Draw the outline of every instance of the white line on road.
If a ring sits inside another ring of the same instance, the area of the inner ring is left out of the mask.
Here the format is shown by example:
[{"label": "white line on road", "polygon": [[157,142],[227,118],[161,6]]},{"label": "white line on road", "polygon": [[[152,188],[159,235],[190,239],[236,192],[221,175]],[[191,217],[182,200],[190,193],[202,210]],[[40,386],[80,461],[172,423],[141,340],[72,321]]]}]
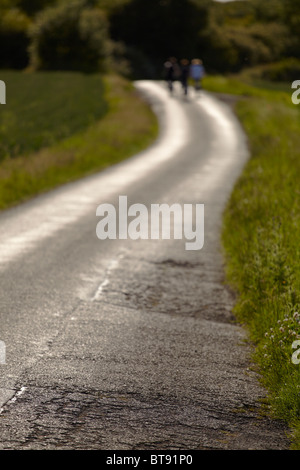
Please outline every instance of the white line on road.
[{"label": "white line on road", "polygon": [[94,301],[99,299],[102,294],[104,287],[106,287],[109,283],[109,279],[112,272],[113,271],[119,266],[119,261],[125,256],[121,254],[118,258],[111,260],[107,269],[105,278],[96,291],[91,300]]},{"label": "white line on road", "polygon": [[1,406],[0,410],[0,414],[4,411],[3,405],[13,403],[26,391],[26,387],[21,387],[21,389],[16,392],[15,390],[4,389],[0,389],[0,406]]}]

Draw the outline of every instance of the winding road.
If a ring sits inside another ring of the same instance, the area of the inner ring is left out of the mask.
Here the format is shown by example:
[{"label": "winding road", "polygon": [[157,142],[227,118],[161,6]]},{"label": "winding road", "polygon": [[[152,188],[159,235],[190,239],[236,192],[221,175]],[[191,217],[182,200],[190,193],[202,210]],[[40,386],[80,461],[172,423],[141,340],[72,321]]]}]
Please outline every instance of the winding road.
[{"label": "winding road", "polygon": [[[250,365],[246,333],[233,319],[234,296],[224,283],[223,259],[219,241],[222,212],[235,182],[248,158],[247,143],[243,131],[229,106],[204,91],[196,95],[191,89],[186,99],[178,87],[171,97],[163,82],[140,81],[135,84],[138,91],[152,106],[159,119],[161,132],[156,142],[145,151],[98,174],[64,186],[0,214],[0,339],[5,348],[5,364],[0,364],[0,449],[69,449],[138,450],[287,449],[289,445],[284,425],[262,414],[261,400],[266,395]],[[99,239],[96,233],[98,205],[107,203],[117,208],[120,195],[127,196],[128,204],[142,204],[148,208],[153,204],[205,204],[204,247],[198,250],[185,250],[185,239]]]}]

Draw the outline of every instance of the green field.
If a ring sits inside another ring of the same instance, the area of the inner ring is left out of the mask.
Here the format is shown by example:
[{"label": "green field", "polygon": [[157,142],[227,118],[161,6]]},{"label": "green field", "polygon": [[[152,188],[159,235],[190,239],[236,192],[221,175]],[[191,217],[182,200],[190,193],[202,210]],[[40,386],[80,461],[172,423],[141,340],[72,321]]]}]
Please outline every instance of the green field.
[{"label": "green field", "polygon": [[7,89],[7,104],[0,107],[0,209],[6,208],[56,186],[102,169],[130,156],[146,147],[156,138],[158,129],[156,119],[150,109],[137,95],[131,83],[117,76],[86,75],[78,73],[59,72],[27,73],[9,71],[1,73],[1,79],[5,81]]},{"label": "green field", "polygon": [[35,151],[43,147],[48,146],[86,127],[104,115],[107,110],[107,105],[104,98],[104,83],[100,75],[85,75],[78,73],[62,73],[58,72],[33,74],[10,71],[1,71],[1,79],[6,83],[7,93],[7,104],[1,107],[0,120],[0,161],[4,159]]},{"label": "green field", "polygon": [[[227,279],[239,295],[235,310],[236,318],[248,328],[250,341],[255,345],[254,360],[263,383],[269,391],[269,397],[267,403],[271,410],[272,415],[285,420],[293,430],[293,448],[300,449],[300,365],[292,361],[294,341],[300,339],[300,193],[299,185],[300,165],[300,106],[293,105],[291,99],[292,92],[290,84],[272,84],[260,82],[253,86],[249,82],[239,79],[228,79],[221,77],[208,77],[205,82],[205,88],[218,92],[239,94],[239,98],[236,105],[236,111],[248,136],[251,154],[251,158],[236,185],[225,212],[224,217],[223,244],[227,261]],[[300,360],[300,345],[298,357]]]}]

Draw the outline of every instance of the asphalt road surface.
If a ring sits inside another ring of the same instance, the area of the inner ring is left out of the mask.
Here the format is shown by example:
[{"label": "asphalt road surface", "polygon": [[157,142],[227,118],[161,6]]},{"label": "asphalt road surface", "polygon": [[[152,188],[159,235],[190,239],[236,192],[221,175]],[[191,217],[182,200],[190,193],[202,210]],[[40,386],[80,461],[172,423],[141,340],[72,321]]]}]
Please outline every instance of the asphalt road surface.
[{"label": "asphalt road surface", "polygon": [[[62,187],[0,214],[0,336],[2,351],[0,390],[0,449],[93,449],[106,450],[287,449],[289,444],[284,424],[266,417],[260,401],[266,395],[251,367],[245,331],[235,322],[231,312],[234,301],[233,295],[224,283],[224,270],[219,238],[222,212],[234,184],[248,157],[245,137],[229,106],[205,92],[185,98],[178,87],[170,97],[164,83],[143,81],[136,84],[138,91],[150,102],[160,121],[161,133],[156,143],[144,152],[99,174]],[[198,250],[186,250],[186,238],[146,239],[121,238],[100,240],[95,229],[101,218],[95,214],[100,204],[110,204],[118,210],[119,196],[127,196],[128,205],[141,204],[147,208],[150,222],[152,204],[205,205],[204,246]]]}]

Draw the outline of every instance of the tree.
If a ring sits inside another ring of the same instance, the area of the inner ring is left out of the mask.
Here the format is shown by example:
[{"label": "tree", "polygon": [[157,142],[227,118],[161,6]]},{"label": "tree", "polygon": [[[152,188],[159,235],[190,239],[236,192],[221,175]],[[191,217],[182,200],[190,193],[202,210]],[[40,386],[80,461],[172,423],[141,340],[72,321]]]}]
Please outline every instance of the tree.
[{"label": "tree", "polygon": [[4,9],[4,4],[2,1],[0,15],[0,41],[1,45],[0,52],[0,64],[1,68],[11,68],[22,69],[26,67],[28,63],[28,54],[27,49],[29,45],[29,40],[27,32],[31,22],[27,15],[17,8]]},{"label": "tree", "polygon": [[300,0],[284,0],[284,15],[283,20],[287,25],[290,31],[291,39],[289,47],[287,51],[289,55],[300,58]]},{"label": "tree", "polygon": [[201,47],[199,32],[206,25],[208,5],[207,0],[134,0],[128,4],[123,5],[115,10],[110,17],[112,39],[126,44],[127,50],[135,68],[137,61],[143,59],[148,70],[152,69],[153,76],[161,71],[163,62],[171,55],[180,58],[197,56]]},{"label": "tree", "polygon": [[18,7],[29,16],[33,16],[34,15],[38,12],[44,9],[57,3],[57,0],[14,0],[17,4]]},{"label": "tree", "polygon": [[34,68],[46,70],[81,70],[87,72],[91,72],[100,70],[104,68],[106,59],[109,53],[108,26],[106,15],[101,10],[90,5],[88,0],[78,0],[76,1],[60,4],[57,6],[43,10],[37,17],[31,32],[31,38],[32,42],[30,50],[31,56],[31,62]]},{"label": "tree", "polygon": [[208,67],[217,72],[237,72],[246,67],[270,63],[279,60],[284,56],[289,40],[288,30],[282,19],[282,5],[279,0],[269,0],[268,5],[255,0],[239,1],[223,4],[217,3],[211,7],[208,25],[207,29],[202,33],[205,40],[204,53],[203,57]]}]

